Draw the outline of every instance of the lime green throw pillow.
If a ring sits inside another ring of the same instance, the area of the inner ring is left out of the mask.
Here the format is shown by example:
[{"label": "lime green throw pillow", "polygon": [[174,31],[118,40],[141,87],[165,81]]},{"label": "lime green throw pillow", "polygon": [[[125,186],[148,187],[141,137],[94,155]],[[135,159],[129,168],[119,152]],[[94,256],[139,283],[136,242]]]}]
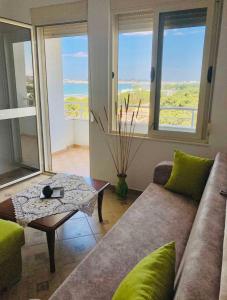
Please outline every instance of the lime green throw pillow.
[{"label": "lime green throw pillow", "polygon": [[174,192],[182,194],[190,197],[194,200],[198,201],[200,200],[211,168],[213,164],[213,160],[210,159],[193,156],[177,150],[176,149],[174,157],[174,163],[170,178],[169,179],[165,186],[165,188]]},{"label": "lime green throw pillow", "polygon": [[170,300],[173,298],[173,294],[175,271],[175,242],[171,242],[154,251],[139,262],[127,275],[120,284],[113,297],[112,300]]}]

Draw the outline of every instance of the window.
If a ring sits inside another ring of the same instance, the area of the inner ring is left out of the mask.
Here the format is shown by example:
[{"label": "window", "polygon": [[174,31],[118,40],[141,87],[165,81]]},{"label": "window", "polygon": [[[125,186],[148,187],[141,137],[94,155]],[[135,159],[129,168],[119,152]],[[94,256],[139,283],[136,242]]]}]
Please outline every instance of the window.
[{"label": "window", "polygon": [[215,41],[211,40],[211,36],[216,39],[211,29],[215,31],[213,23],[214,8],[208,7],[198,7],[185,10],[160,11],[120,14],[114,16],[113,44],[113,78],[112,83],[113,89],[112,106],[113,113],[115,108],[124,104],[124,100],[130,93],[130,114],[135,108],[141,100],[141,107],[135,131],[139,134],[150,136],[198,140],[207,140],[207,127],[209,120],[209,111],[211,94],[212,72],[214,61],[214,49]]},{"label": "window", "polygon": [[116,59],[116,69],[118,69],[116,76],[115,84],[116,98],[118,110],[124,103],[124,99],[127,99],[129,92],[130,94],[130,103],[128,111],[128,122],[130,122],[133,112],[139,104],[141,100],[140,111],[135,130],[135,132],[142,134],[148,134],[149,117],[150,109],[150,99],[151,87],[150,78],[152,47],[152,22],[153,18],[151,13],[120,15],[117,17],[118,27],[117,43],[118,60]]},{"label": "window", "polygon": [[200,90],[204,43],[206,27],[206,21],[207,9],[196,9],[194,10],[182,11],[178,12],[164,13],[160,15],[159,36],[159,58],[158,63],[160,67],[160,73],[157,79],[157,84],[159,88],[156,97],[157,106],[159,106],[156,112],[157,114],[156,129],[161,130],[188,132],[195,133],[197,124]]}]

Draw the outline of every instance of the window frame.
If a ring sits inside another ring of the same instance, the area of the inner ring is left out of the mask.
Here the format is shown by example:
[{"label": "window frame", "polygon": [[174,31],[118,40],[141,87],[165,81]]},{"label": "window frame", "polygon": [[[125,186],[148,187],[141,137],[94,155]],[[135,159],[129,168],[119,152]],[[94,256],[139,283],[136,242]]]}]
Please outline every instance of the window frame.
[{"label": "window frame", "polygon": [[[151,83],[150,106],[148,130],[148,134],[144,135],[145,134],[136,133],[136,137],[143,137],[151,139],[171,140],[196,143],[203,143],[207,144],[209,141],[210,116],[211,112],[213,89],[215,74],[215,67],[217,55],[218,42],[221,14],[222,2],[217,2],[214,0],[202,0],[195,3],[177,3],[165,6],[161,5],[150,10],[153,12],[153,40],[151,57],[152,65],[155,71],[155,79]],[[176,131],[160,130],[156,130],[157,118],[157,114],[159,114],[157,97],[160,92],[159,86],[161,77],[161,70],[162,66],[160,62],[160,41],[163,42],[159,35],[160,25],[160,17],[162,13],[195,9],[199,8],[207,8],[206,29],[204,41],[203,56],[200,85],[200,90],[198,108],[196,132],[194,133]],[[118,33],[118,16],[121,14],[144,12],[149,10],[137,10],[131,11],[112,12],[112,36],[111,40],[112,44],[110,48],[111,58],[111,66],[110,83],[111,91],[109,117],[109,132],[114,134],[113,126],[113,117],[112,113],[114,108],[114,103],[118,96]],[[211,65],[213,69],[211,82],[208,82],[207,77],[208,70]],[[112,76],[112,72],[114,72],[114,79]]]}]

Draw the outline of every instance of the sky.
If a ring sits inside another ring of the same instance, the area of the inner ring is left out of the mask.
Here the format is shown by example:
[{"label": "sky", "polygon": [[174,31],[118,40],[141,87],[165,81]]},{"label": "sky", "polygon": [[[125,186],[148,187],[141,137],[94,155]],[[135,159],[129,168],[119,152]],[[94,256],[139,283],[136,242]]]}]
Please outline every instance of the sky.
[{"label": "sky", "polygon": [[[163,51],[162,74],[162,80],[171,82],[182,81],[200,81],[203,50],[205,27],[193,27],[191,28],[171,29],[165,30],[164,35]],[[152,52],[152,33],[146,32],[147,33],[142,32],[140,33],[122,33],[119,37],[119,80],[149,80],[152,60],[151,54]]]},{"label": "sky", "polygon": [[63,64],[63,78],[65,79],[80,80],[88,80],[88,40],[87,36],[76,36],[74,37],[65,37],[61,39],[62,54]]},{"label": "sky", "polygon": [[163,81],[199,81],[201,76],[201,69],[202,65],[203,53],[205,30],[205,26],[201,27],[197,27],[166,30],[166,33],[164,38],[163,53],[163,64],[162,62]]},{"label": "sky", "polygon": [[27,76],[33,76],[33,70],[32,55],[31,42],[29,41],[25,41],[27,42],[24,42],[25,63],[25,71]]},{"label": "sky", "polygon": [[[203,50],[205,27],[193,27],[191,28],[171,29],[165,30],[163,52],[162,80],[175,82],[178,81],[200,81]],[[150,77],[152,45],[152,32],[139,32],[137,33],[120,33],[119,38],[119,81],[125,81],[135,80],[142,81],[148,81]],[[88,80],[88,40],[86,36],[79,36],[77,37],[68,37],[62,38],[62,44],[64,79],[81,80]]]}]

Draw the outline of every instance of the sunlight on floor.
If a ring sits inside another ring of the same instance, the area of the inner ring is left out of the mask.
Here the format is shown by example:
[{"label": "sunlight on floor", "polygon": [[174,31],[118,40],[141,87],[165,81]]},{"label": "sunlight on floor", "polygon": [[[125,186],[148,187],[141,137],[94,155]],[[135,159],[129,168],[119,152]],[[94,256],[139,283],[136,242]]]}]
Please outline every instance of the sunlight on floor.
[{"label": "sunlight on floor", "polygon": [[90,174],[90,168],[89,151],[89,147],[85,146],[76,146],[69,148],[66,150],[53,154],[52,155],[52,168],[53,172],[57,172],[72,173],[83,176],[89,176]]}]

